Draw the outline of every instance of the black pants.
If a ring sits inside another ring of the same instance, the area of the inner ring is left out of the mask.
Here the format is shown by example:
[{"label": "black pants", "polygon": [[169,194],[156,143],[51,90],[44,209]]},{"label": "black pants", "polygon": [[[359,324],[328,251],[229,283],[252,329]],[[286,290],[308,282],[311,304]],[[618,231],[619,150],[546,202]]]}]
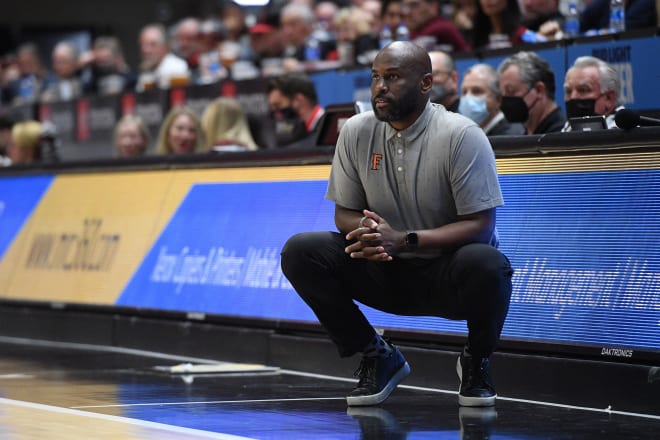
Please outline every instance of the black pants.
[{"label": "black pants", "polygon": [[343,250],[348,244],[343,235],[335,232],[308,232],[295,235],[288,240],[281,253],[282,270],[303,300],[309,305],[336,345],[341,356],[350,356],[363,350],[374,336],[375,331],[353,300],[379,310],[399,315],[436,316],[467,321],[469,347],[474,356],[487,357],[495,350],[508,309],[512,287],[511,281],[513,270],[506,256],[491,246],[483,244],[466,245],[455,252],[435,259],[395,259],[389,262],[375,262],[362,259],[352,259]]}]

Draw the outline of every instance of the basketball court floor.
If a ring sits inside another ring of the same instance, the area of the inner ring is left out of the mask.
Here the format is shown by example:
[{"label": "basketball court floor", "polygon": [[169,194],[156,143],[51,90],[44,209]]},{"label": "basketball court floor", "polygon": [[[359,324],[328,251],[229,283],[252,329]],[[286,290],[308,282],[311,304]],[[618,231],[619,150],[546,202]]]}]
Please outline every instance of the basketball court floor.
[{"label": "basketball court floor", "polygon": [[406,386],[404,382],[383,405],[348,409],[344,397],[356,381],[352,378],[322,376],[261,365],[224,363],[221,359],[195,359],[113,348],[6,338],[0,338],[0,440],[61,439],[340,439],[660,439],[660,395],[657,406],[644,413],[621,412],[606,408],[590,408],[500,397],[495,408],[459,408],[455,391]]}]

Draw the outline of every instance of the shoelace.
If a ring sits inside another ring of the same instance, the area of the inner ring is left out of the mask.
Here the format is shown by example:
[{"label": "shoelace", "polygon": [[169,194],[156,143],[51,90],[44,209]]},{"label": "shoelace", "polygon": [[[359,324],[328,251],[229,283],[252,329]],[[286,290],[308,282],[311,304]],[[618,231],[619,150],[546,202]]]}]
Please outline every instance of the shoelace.
[{"label": "shoelace", "polygon": [[375,376],[376,358],[363,358],[360,363],[357,369],[354,373],[354,376],[359,378],[358,387],[367,387],[375,385],[376,380]]}]

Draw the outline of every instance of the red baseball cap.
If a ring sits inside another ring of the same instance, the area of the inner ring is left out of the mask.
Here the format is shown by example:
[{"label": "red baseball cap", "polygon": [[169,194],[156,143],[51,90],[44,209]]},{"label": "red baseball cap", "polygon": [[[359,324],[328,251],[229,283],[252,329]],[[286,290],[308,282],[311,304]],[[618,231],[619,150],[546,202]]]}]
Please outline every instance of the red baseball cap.
[{"label": "red baseball cap", "polygon": [[256,24],[249,28],[249,33],[259,34],[260,33],[269,33],[275,30],[276,28],[275,26],[265,23],[256,23]]}]

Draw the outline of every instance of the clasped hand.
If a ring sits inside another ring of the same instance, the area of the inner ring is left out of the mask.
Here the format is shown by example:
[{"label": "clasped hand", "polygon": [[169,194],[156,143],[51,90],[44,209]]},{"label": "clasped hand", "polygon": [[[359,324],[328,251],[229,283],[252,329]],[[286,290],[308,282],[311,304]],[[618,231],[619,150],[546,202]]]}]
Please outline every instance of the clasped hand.
[{"label": "clasped hand", "polygon": [[396,254],[401,251],[405,238],[405,232],[396,231],[381,217],[374,212],[367,210],[363,210],[364,217],[359,227],[346,235],[347,240],[355,240],[355,242],[345,248],[345,252],[353,258],[362,258],[375,261],[391,261]]}]

